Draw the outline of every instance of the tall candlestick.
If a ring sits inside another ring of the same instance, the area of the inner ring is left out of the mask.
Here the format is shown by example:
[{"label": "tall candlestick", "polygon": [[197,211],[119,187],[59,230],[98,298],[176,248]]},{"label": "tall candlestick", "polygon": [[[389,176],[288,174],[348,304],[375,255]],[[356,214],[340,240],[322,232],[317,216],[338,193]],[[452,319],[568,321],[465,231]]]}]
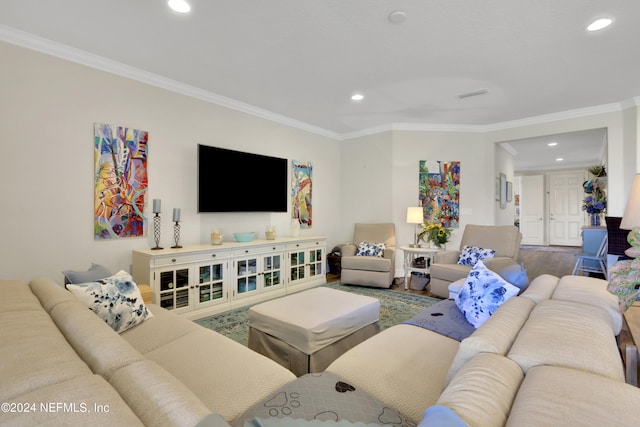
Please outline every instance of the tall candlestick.
[{"label": "tall candlestick", "polygon": [[178,208],[174,208],[173,211],[173,221],[175,222],[179,222],[180,220],[180,211],[182,211]]},{"label": "tall candlestick", "polygon": [[161,200],[159,199],[154,199],[153,202],[153,213],[160,213],[161,211]]}]

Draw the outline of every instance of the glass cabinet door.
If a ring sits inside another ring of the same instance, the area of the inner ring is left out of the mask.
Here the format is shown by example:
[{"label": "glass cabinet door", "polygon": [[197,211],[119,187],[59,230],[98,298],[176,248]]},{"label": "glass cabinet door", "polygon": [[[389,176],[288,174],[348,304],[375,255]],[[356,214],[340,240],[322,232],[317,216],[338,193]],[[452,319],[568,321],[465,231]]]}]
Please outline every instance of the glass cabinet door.
[{"label": "glass cabinet door", "polygon": [[204,304],[213,303],[225,299],[224,286],[224,263],[216,263],[214,264],[199,265],[198,269],[197,302],[199,304]]},{"label": "glass cabinet door", "polygon": [[236,296],[253,292],[257,290],[257,258],[246,259],[238,260],[236,264]]},{"label": "glass cabinet door", "polygon": [[291,282],[303,279],[305,278],[305,251],[300,251],[298,252],[292,252],[290,255],[290,280]]},{"label": "glass cabinet door", "polygon": [[315,276],[320,275],[324,273],[323,264],[323,249],[314,249],[310,251],[309,261],[310,263],[310,267],[309,276]]},{"label": "glass cabinet door", "polygon": [[263,285],[265,288],[269,288],[277,286],[282,284],[281,277],[281,255],[269,255],[263,257],[263,278],[264,280]]},{"label": "glass cabinet door", "polygon": [[188,307],[190,305],[189,290],[189,268],[185,268],[181,269],[174,269],[159,272],[160,290],[160,306],[170,310]]}]

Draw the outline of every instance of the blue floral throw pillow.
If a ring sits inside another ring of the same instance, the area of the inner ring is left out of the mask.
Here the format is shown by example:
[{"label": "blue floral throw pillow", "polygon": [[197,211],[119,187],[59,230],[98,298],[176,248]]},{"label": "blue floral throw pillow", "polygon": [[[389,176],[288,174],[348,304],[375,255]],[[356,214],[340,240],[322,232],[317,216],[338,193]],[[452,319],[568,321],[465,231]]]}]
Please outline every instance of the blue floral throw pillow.
[{"label": "blue floral throw pillow", "polygon": [[93,282],[78,284],[66,284],[67,289],[85,304],[97,315],[116,331],[120,333],[136,325],[153,316],[144,303],[140,291],[130,275],[122,270],[112,276]]},{"label": "blue floral throw pillow", "polygon": [[360,242],[357,249],[356,256],[369,256],[382,257],[384,253],[385,245],[384,243],[380,243]]},{"label": "blue floral throw pillow", "polygon": [[472,269],[467,277],[463,286],[455,299],[456,304],[467,320],[470,323],[476,328],[480,326],[506,301],[519,293],[520,289],[504,280],[496,273],[488,269],[481,260]]},{"label": "blue floral throw pillow", "polygon": [[474,246],[470,246],[466,245],[461,252],[458,259],[458,265],[466,265],[473,266],[480,260],[488,258],[493,258],[495,254],[495,250],[478,247]]}]

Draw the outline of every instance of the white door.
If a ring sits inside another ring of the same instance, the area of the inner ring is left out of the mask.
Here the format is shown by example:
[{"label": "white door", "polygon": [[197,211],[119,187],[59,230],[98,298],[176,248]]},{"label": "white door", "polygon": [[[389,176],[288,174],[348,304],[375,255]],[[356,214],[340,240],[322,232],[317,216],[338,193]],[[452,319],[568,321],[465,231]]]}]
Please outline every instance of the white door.
[{"label": "white door", "polygon": [[521,176],[520,203],[520,228],[522,236],[522,244],[529,245],[544,245],[544,179],[543,175]]},{"label": "white door", "polygon": [[581,172],[549,174],[549,190],[550,194],[549,205],[549,245],[555,245],[578,246],[582,245],[581,230],[583,225],[584,215],[581,208],[584,195],[583,183],[585,179],[585,174]]}]

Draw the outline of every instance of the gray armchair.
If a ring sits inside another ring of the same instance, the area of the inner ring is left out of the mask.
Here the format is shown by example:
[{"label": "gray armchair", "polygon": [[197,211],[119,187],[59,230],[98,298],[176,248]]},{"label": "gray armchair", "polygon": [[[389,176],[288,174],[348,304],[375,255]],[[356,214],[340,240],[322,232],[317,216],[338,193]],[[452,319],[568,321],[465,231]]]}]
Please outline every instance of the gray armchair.
[{"label": "gray armchair", "polygon": [[514,226],[494,226],[466,225],[460,244],[460,250],[438,252],[434,257],[433,263],[430,268],[431,279],[430,284],[430,291],[432,295],[442,298],[449,298],[449,285],[457,280],[466,278],[472,266],[457,265],[458,257],[463,247],[467,245],[496,250],[494,258],[483,260],[484,264],[490,269],[497,272],[508,266],[518,263],[520,244],[522,236],[518,228]]},{"label": "gray armchair", "polygon": [[[379,224],[355,224],[353,243],[342,247],[341,269],[341,283],[349,284],[385,288],[389,288],[394,280],[396,246],[395,225],[391,223],[383,223]],[[384,253],[382,257],[366,256],[356,256],[357,247],[360,242],[379,243],[385,243]]]}]

